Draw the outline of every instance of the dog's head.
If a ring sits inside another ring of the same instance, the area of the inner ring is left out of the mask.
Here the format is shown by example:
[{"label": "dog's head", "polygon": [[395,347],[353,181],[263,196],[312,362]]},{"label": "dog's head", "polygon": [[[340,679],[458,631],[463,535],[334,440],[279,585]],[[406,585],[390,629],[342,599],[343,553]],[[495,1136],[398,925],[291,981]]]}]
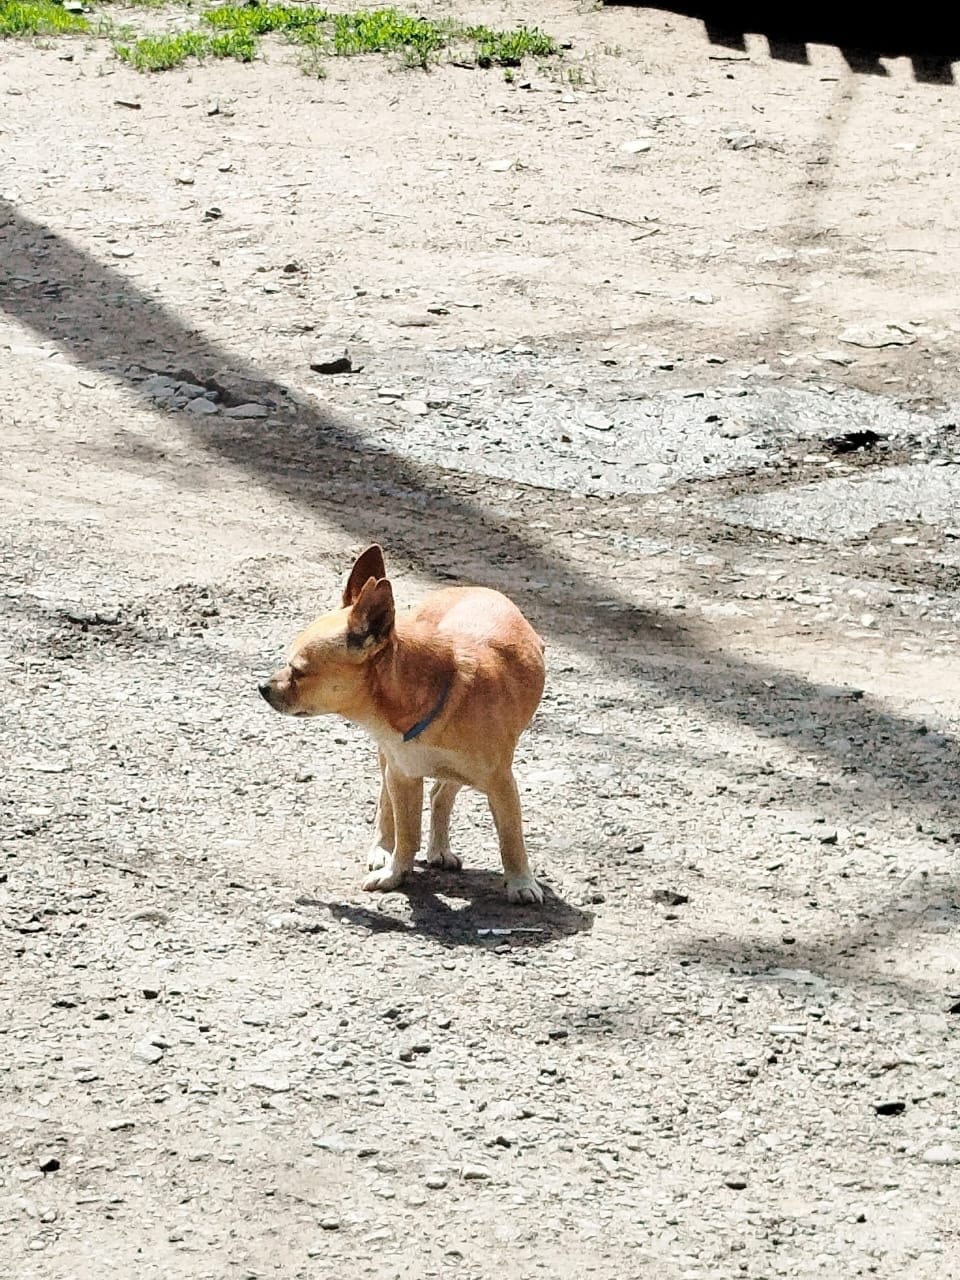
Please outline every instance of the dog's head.
[{"label": "dog's head", "polygon": [[395,611],[391,585],[386,576],[383,553],[379,545],[367,547],[355,562],[343,593],[342,607],[318,618],[295,639],[289,651],[288,662],[259,687],[260,693],[274,710],[284,714],[306,716],[334,713],[347,714],[362,692],[364,663],[389,642],[394,624]]}]

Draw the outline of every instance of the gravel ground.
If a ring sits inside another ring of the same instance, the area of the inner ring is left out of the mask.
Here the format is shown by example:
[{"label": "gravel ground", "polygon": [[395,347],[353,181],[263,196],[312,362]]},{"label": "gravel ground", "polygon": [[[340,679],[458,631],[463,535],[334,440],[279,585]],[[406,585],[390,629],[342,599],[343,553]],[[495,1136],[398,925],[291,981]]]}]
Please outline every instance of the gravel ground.
[{"label": "gravel ground", "polygon": [[[0,117],[0,600],[1,922],[12,977],[0,990],[0,1274],[22,1280],[121,1277],[685,1277],[945,1279],[960,1276],[958,1066],[958,557],[953,504],[957,249],[935,171],[956,89],[845,73],[825,48],[806,67],[775,63],[752,43],[736,64],[716,61],[700,24],[645,10],[589,11],[554,2],[536,20],[575,43],[579,85],[535,74],[533,91],[445,68],[425,79],[364,62],[309,82],[282,59],[138,79],[96,47],[2,48],[13,115]],[[334,602],[354,551],[382,540],[401,600],[440,582],[477,581],[509,591],[547,640],[549,686],[518,763],[533,869],[549,891],[544,909],[507,907],[485,806],[466,796],[453,821],[463,873],[422,870],[408,892],[373,897],[358,890],[377,788],[371,745],[351,726],[275,718],[255,692],[295,627]],[[820,232],[781,207],[826,118],[845,112],[818,194]],[[663,229],[641,253],[615,223],[570,221],[575,188],[634,218],[647,198]],[[723,140],[741,115],[777,145],[736,148]],[[624,136],[655,138],[657,165],[618,150]],[[309,367],[347,349],[357,372],[326,376]],[[695,101],[653,126],[679,85]],[[490,171],[487,158],[523,154],[527,167]],[[890,114],[911,151],[890,154]]]}]

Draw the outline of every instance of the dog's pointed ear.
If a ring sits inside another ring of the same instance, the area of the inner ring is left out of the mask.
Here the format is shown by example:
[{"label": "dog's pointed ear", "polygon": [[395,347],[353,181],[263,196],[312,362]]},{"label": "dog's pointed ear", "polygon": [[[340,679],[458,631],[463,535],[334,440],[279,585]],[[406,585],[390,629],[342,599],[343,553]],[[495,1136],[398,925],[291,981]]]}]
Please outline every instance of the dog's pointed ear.
[{"label": "dog's pointed ear", "polygon": [[347,643],[350,648],[366,648],[387,638],[394,625],[395,609],[391,583],[385,578],[378,580],[369,576],[352,605],[348,619]]},{"label": "dog's pointed ear", "polygon": [[378,581],[386,578],[386,570],[382,548],[377,544],[373,544],[360,554],[353,566],[343,593],[343,606],[348,607],[353,605],[358,599],[367,581],[371,577]]}]

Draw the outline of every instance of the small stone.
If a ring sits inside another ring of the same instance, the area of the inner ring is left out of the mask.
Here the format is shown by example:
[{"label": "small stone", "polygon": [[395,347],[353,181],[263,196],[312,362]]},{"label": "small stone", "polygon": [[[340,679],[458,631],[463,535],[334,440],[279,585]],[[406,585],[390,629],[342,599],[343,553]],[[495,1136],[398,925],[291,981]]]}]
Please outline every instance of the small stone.
[{"label": "small stone", "polygon": [[274,1073],[261,1072],[252,1074],[247,1077],[247,1085],[269,1092],[274,1093],[288,1092],[291,1088],[291,1083],[289,1077],[282,1073]]},{"label": "small stone", "polygon": [[614,425],[612,420],[601,414],[589,413],[584,416],[583,421],[585,426],[594,430],[607,432],[612,429]]},{"label": "small stone", "polygon": [[947,1144],[938,1144],[927,1149],[921,1156],[923,1162],[936,1165],[960,1165],[960,1149]]},{"label": "small stone", "polygon": [[720,427],[718,433],[722,438],[729,439],[741,438],[750,434],[754,429],[751,425],[736,418],[731,418],[724,422]]},{"label": "small stone", "polygon": [[129,258],[133,256],[134,250],[130,248],[124,248],[118,247],[111,250],[111,254],[114,258],[123,259]]},{"label": "small stone", "polygon": [[889,346],[904,346],[913,344],[917,340],[915,335],[895,324],[871,327],[863,326],[850,326],[839,334],[840,341],[861,347],[877,349]]},{"label": "small stone", "polygon": [[876,1114],[882,1116],[898,1116],[904,1113],[906,1106],[906,1102],[902,1100],[884,1100],[873,1103],[874,1109]]},{"label": "small stone", "polygon": [[311,362],[310,367],[312,371],[325,375],[332,375],[353,372],[353,366],[352,361],[348,353],[337,356],[332,356],[315,362]]},{"label": "small stone", "polygon": [[745,1190],[748,1184],[747,1180],[743,1175],[737,1174],[728,1175],[724,1180],[724,1185],[733,1190]]},{"label": "small stone", "polygon": [[423,400],[410,399],[410,400],[401,400],[398,406],[412,416],[422,416],[428,413],[428,406]]},{"label": "small stone", "polygon": [[133,1052],[134,1059],[151,1065],[160,1061],[163,1057],[163,1051],[160,1047],[149,1040],[145,1039],[138,1042],[135,1046]]},{"label": "small stone", "polygon": [[620,151],[629,154],[640,154],[649,151],[652,147],[652,141],[648,139],[634,139],[621,144]]},{"label": "small stone", "polygon": [[325,1217],[320,1220],[319,1225],[322,1230],[327,1231],[338,1231],[341,1227],[341,1223],[339,1219],[334,1217]]},{"label": "small stone", "polygon": [[38,1166],[44,1175],[58,1171],[61,1167],[61,1163],[59,1159],[55,1157],[48,1157]]},{"label": "small stone", "polygon": [[208,415],[218,413],[218,407],[208,399],[204,397],[198,397],[189,401],[186,406],[187,411],[197,415]]},{"label": "small stone", "polygon": [[498,159],[487,163],[487,168],[494,172],[504,172],[508,171],[514,167],[515,161],[507,159]]},{"label": "small stone", "polygon": [[249,419],[264,418],[268,416],[269,410],[267,406],[261,404],[250,402],[231,407],[225,410],[225,416],[237,419]]},{"label": "small stone", "polygon": [[651,899],[654,903],[671,907],[688,904],[690,896],[671,889],[660,889],[654,891],[651,895]]},{"label": "small stone", "polygon": [[448,1183],[447,1177],[438,1173],[434,1173],[427,1176],[425,1180],[425,1184],[428,1189],[435,1190],[441,1190],[447,1187]]},{"label": "small stone", "polygon": [[483,1181],[490,1179],[490,1174],[488,1170],[482,1166],[476,1165],[465,1165],[461,1171],[461,1179],[468,1181]]},{"label": "small stone", "polygon": [[194,184],[195,180],[194,174],[188,170],[183,170],[175,176],[176,184],[189,186]]}]

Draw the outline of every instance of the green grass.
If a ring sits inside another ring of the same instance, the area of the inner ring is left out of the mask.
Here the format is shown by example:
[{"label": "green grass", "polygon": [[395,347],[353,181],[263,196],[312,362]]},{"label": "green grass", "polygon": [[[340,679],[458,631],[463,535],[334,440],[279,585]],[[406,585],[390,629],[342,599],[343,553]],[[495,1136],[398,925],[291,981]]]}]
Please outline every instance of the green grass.
[{"label": "green grass", "polygon": [[513,31],[496,31],[482,26],[465,29],[464,34],[475,43],[478,66],[487,67],[491,66],[514,67],[521,65],[522,59],[529,56],[556,56],[559,52],[559,47],[553,39],[536,28],[521,27]]},{"label": "green grass", "polygon": [[241,32],[228,32],[215,36],[209,36],[202,32],[186,32],[177,34],[140,38],[130,45],[115,45],[115,51],[121,60],[142,71],[159,71],[171,69],[181,65],[190,58],[232,58],[242,62],[252,61],[256,53],[256,44],[253,37]]},{"label": "green grass", "polygon": [[401,51],[424,66],[443,48],[447,46],[454,31],[448,25],[409,16],[392,9],[382,9],[374,11],[335,15],[333,22],[333,52],[339,56],[355,56],[361,54]]},{"label": "green grass", "polygon": [[30,36],[84,32],[90,31],[90,24],[83,16],[68,12],[51,0],[0,0],[0,37],[11,36]]},{"label": "green grass", "polygon": [[297,33],[312,31],[329,23],[331,16],[326,10],[309,6],[297,6],[282,4],[261,5],[222,5],[205,11],[201,17],[204,22],[219,29],[256,36],[274,32]]},{"label": "green grass", "polygon": [[[192,59],[231,58],[246,62],[255,58],[261,36],[277,33],[302,46],[315,74],[322,74],[320,59],[326,55],[345,57],[374,54],[398,54],[407,65],[427,68],[445,55],[481,67],[518,67],[527,56],[545,57],[559,54],[558,44],[538,29],[523,27],[503,32],[483,26],[463,26],[452,21],[424,19],[390,8],[336,14],[311,4],[254,3],[222,4],[201,11],[199,29],[118,40],[117,28],[113,27],[114,50],[121,60],[141,71],[161,71],[177,67]],[[111,28],[105,21],[96,30],[84,16],[66,12],[56,0],[0,0],[0,36],[90,32],[104,36]],[[125,6],[159,7],[164,0],[121,0]]]}]

